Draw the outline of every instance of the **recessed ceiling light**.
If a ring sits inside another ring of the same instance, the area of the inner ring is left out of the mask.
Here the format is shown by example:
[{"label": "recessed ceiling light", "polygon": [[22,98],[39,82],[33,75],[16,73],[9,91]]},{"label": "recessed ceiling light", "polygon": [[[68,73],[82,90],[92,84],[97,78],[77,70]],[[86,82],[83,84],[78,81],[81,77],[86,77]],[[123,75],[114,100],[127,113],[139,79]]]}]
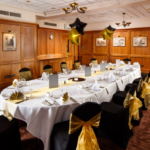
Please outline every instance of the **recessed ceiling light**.
[{"label": "recessed ceiling light", "polygon": [[29,3],[32,1],[28,0],[25,2]]},{"label": "recessed ceiling light", "polygon": [[146,9],[150,11],[150,8]]},{"label": "recessed ceiling light", "polygon": [[54,7],[50,8],[53,9],[57,9]]}]

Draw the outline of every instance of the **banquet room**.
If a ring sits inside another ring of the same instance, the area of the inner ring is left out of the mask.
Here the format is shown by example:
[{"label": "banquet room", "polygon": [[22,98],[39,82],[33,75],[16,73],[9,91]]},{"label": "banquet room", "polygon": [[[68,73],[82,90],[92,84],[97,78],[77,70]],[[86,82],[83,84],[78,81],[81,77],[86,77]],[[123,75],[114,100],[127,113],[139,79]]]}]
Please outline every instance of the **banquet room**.
[{"label": "banquet room", "polygon": [[150,150],[150,0],[0,0],[0,150]]}]

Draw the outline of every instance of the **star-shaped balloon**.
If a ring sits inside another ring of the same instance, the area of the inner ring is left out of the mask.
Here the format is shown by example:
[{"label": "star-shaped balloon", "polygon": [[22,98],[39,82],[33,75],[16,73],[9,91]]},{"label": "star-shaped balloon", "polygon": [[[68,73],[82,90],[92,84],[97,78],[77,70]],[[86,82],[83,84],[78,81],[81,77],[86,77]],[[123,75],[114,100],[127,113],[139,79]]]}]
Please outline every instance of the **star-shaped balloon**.
[{"label": "star-shaped balloon", "polygon": [[79,45],[80,43],[80,35],[77,30],[73,27],[72,28],[70,33],[69,31],[69,40],[70,40],[72,44],[76,44]]},{"label": "star-shaped balloon", "polygon": [[112,27],[111,26],[110,24],[107,28],[107,29],[111,31],[115,31],[116,29]]},{"label": "star-shaped balloon", "polygon": [[114,31],[111,31],[106,28],[101,32],[101,33],[105,41],[105,39],[112,39],[113,37],[113,35]]},{"label": "star-shaped balloon", "polygon": [[84,35],[84,29],[87,24],[88,23],[85,23],[81,22],[79,18],[78,17],[74,23],[69,25],[72,29],[73,26],[80,34]]}]

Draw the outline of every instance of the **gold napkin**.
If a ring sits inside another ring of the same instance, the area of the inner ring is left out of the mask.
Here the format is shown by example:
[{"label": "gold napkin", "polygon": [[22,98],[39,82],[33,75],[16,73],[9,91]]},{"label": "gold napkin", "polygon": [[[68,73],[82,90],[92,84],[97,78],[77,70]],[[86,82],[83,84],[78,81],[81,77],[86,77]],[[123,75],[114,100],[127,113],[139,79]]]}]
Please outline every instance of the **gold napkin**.
[{"label": "gold napkin", "polygon": [[63,96],[63,102],[66,102],[69,98],[67,91]]},{"label": "gold napkin", "polygon": [[12,93],[10,97],[10,100],[23,100],[24,98],[24,94],[20,92],[14,92],[16,93]]}]

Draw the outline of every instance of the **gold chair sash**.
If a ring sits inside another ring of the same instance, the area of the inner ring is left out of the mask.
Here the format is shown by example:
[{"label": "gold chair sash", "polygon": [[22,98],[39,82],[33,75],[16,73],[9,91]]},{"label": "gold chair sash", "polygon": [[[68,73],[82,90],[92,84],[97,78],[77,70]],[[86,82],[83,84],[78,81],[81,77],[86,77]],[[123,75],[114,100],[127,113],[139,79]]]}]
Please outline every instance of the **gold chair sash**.
[{"label": "gold chair sash", "polygon": [[23,72],[19,72],[19,75],[20,79],[24,79],[22,78],[26,79],[26,81],[33,79],[32,78],[31,71],[25,71]]},{"label": "gold chair sash", "polygon": [[145,82],[149,83],[149,77],[148,74],[144,81]]},{"label": "gold chair sash", "polygon": [[101,113],[101,112],[95,116],[89,120],[90,121],[85,122],[80,119],[72,114],[70,116],[69,130],[69,134],[71,134],[78,130],[81,126],[82,128],[82,130],[79,136],[76,150],[100,150],[97,140],[96,136],[92,128],[92,126],[98,128],[100,123]]},{"label": "gold chair sash", "polygon": [[76,70],[77,69],[81,69],[80,64],[81,66],[80,62],[77,62],[74,64]]},{"label": "gold chair sash", "polygon": [[142,89],[143,79],[141,78],[138,85],[137,92],[140,92]]},{"label": "gold chair sash", "polygon": [[63,70],[64,69],[68,69],[67,64],[61,64],[61,69]]},{"label": "gold chair sash", "polygon": [[53,72],[53,69],[51,68],[47,69],[45,69],[42,71],[47,72],[50,74],[54,73]]},{"label": "gold chair sash", "polygon": [[128,93],[125,100],[124,101],[123,106],[124,104],[124,108],[128,108],[129,106],[129,119],[128,123],[130,130],[131,130],[133,126],[132,127],[131,121],[133,116],[134,121],[135,120],[139,120],[140,119],[139,116],[139,108],[143,107],[142,106],[142,102],[136,97],[136,92],[135,90],[133,97],[128,91]]},{"label": "gold chair sash", "polygon": [[92,62],[91,60],[91,63],[96,64],[98,63],[97,60],[93,60]]}]

